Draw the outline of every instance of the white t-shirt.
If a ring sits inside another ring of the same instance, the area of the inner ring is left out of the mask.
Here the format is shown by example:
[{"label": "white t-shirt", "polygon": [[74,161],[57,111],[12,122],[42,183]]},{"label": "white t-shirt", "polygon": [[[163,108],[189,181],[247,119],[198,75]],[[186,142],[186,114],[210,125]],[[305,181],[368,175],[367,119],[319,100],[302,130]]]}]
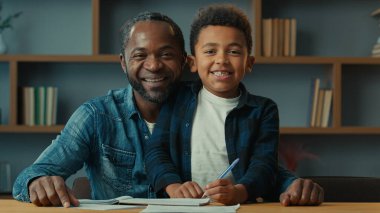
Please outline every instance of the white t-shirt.
[{"label": "white t-shirt", "polygon": [[[228,114],[231,110],[237,106],[240,96],[235,98],[228,99],[219,97],[212,94],[203,87],[198,94],[198,101],[193,123],[191,138],[191,166],[192,180],[198,183],[203,188],[209,183],[217,179],[218,176],[229,166],[229,162],[227,152],[225,140],[225,121]],[[234,182],[232,174],[231,172],[224,178],[229,178]]]}]

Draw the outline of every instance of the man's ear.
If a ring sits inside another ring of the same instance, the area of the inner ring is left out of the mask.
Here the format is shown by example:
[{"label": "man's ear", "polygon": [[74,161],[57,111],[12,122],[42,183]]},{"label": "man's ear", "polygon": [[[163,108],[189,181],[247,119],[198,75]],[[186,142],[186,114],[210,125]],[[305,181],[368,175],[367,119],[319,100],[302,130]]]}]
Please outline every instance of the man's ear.
[{"label": "man's ear", "polygon": [[125,58],[123,55],[124,54],[121,54],[119,55],[120,63],[124,73],[126,74],[127,72],[127,70]]},{"label": "man's ear", "polygon": [[252,71],[255,60],[255,57],[253,56],[249,56],[247,61],[246,68],[247,71],[250,72]]},{"label": "man's ear", "polygon": [[187,61],[190,68],[191,72],[197,72],[197,66],[195,58],[195,56],[190,55],[188,56],[187,57]]}]

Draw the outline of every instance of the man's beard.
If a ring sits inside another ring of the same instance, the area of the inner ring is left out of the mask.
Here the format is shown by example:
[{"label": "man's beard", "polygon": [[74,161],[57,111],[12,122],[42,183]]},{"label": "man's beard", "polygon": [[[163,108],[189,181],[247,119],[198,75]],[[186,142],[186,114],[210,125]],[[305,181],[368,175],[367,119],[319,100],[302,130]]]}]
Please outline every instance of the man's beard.
[{"label": "man's beard", "polygon": [[161,104],[167,99],[170,94],[174,89],[173,89],[177,83],[171,82],[165,90],[161,90],[151,91],[156,95],[153,95],[153,96],[148,93],[140,82],[134,80],[127,75],[127,77],[133,89],[137,92],[146,100],[157,104]]}]

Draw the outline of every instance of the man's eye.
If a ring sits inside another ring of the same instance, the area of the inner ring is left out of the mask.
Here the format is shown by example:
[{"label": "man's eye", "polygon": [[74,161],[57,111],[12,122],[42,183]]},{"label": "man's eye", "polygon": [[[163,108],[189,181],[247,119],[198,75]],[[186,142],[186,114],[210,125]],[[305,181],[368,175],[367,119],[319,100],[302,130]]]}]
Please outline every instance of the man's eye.
[{"label": "man's eye", "polygon": [[141,53],[142,54],[136,54],[132,55],[132,58],[137,60],[142,59],[143,59],[147,56],[146,55]]},{"label": "man's eye", "polygon": [[161,57],[166,59],[171,58],[173,58],[175,54],[171,52],[163,52],[161,55]]}]

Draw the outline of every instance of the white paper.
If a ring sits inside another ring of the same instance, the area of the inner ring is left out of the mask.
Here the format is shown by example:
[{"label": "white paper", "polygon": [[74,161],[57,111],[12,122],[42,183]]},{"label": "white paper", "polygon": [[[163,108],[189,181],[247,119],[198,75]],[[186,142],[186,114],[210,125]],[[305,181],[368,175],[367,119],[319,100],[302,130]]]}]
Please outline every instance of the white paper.
[{"label": "white paper", "polygon": [[79,199],[80,204],[106,204],[110,205],[114,204],[118,204],[120,200],[129,199],[133,198],[130,196],[120,196],[122,197],[112,198],[114,199],[100,200],[84,199]]},{"label": "white paper", "polygon": [[206,205],[210,202],[210,198],[197,199],[185,198],[167,198],[155,199],[135,198],[128,198],[126,199],[120,199],[119,202],[121,204],[125,204],[146,205],[160,205],[181,206],[197,206]]},{"label": "white paper", "polygon": [[96,210],[109,210],[126,209],[143,208],[146,206],[125,205],[118,205],[100,204],[80,204],[80,206],[76,207],[71,207],[69,208],[79,209]]},{"label": "white paper", "polygon": [[197,212],[201,213],[205,212],[226,213],[235,213],[240,206],[240,204],[236,204],[238,205],[230,206],[173,206],[153,205],[149,205],[140,213],[150,213],[165,212],[190,213]]}]

